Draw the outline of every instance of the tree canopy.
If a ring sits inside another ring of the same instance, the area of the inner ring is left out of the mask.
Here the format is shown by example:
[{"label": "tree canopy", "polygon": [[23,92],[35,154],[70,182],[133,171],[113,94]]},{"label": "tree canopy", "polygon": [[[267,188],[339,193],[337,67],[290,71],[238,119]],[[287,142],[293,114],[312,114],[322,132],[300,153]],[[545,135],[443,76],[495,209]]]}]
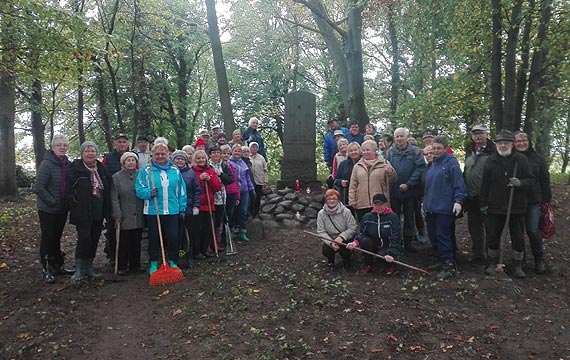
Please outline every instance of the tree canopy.
[{"label": "tree canopy", "polygon": [[[193,142],[198,129],[231,120],[236,129],[245,127],[251,115],[262,119],[261,131],[271,140],[268,145],[271,156],[280,157],[279,141],[283,138],[284,95],[302,89],[318,95],[318,132],[324,135],[328,118],[355,119],[362,125],[371,120],[382,132],[392,132],[396,126],[408,126],[414,135],[428,128],[451,137],[453,146],[460,149],[468,138],[465,131],[475,124],[488,123],[494,132],[500,129],[523,129],[530,134],[538,150],[566,169],[570,156],[570,59],[568,47],[570,43],[569,2],[553,0],[490,0],[479,2],[464,0],[437,2],[426,0],[272,0],[174,0],[166,2],[151,0],[74,0],[66,2],[30,0],[2,1],[0,49],[0,86],[6,106],[0,106],[0,143],[11,145],[10,132],[32,136],[36,165],[54,133],[65,133],[71,139],[72,151],[88,138],[111,150],[113,133],[124,132],[130,135],[165,136],[178,147]],[[1,173],[15,165],[9,155],[0,158]],[[207,7],[215,4],[218,11],[216,22],[208,22]],[[228,95],[231,106],[222,111],[220,96]],[[226,70],[226,89],[220,88],[220,69]],[[223,62],[216,63],[212,54],[223,57]],[[23,163],[33,159],[23,157],[16,160]]]}]

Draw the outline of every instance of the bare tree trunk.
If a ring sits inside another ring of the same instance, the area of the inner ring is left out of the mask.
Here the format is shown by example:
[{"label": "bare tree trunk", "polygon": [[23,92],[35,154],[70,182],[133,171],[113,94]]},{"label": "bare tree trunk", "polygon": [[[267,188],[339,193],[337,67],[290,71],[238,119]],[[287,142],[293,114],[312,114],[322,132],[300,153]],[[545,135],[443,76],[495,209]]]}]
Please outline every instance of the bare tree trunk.
[{"label": "bare tree trunk", "polygon": [[226,68],[224,62],[222,48],[219,33],[215,4],[215,0],[206,0],[207,15],[208,23],[208,32],[211,44],[214,66],[215,69],[222,114],[224,121],[224,128],[227,133],[231,134],[236,129],[232,108],[227,77]]},{"label": "bare tree trunk", "polygon": [[114,147],[113,136],[110,125],[110,120],[106,97],[107,93],[103,76],[103,72],[99,63],[97,59],[93,59],[94,65],[94,70],[97,75],[96,78],[96,85],[97,83],[96,91],[98,102],[100,125],[103,130],[105,137],[105,142],[107,146],[108,151],[112,151]]},{"label": "bare tree trunk", "polygon": [[42,95],[42,83],[38,78],[32,83],[31,108],[31,125],[33,141],[33,145],[35,160],[35,167],[37,171],[44,157],[46,148],[45,139],[45,127],[43,121],[43,117],[42,104],[43,100]]},{"label": "bare tree trunk", "polygon": [[517,92],[516,85],[516,79],[517,48],[522,9],[522,0],[516,0],[511,13],[510,26],[507,35],[505,62],[505,83],[504,106],[504,115],[501,129],[514,130],[515,120],[514,116],[515,112],[516,96]]},{"label": "bare tree trunk", "polygon": [[15,137],[14,133],[15,117],[15,102],[16,98],[15,87],[15,79],[14,75],[16,58],[15,51],[16,43],[13,37],[14,36],[13,19],[11,14],[12,10],[12,3],[9,1],[0,5],[0,48],[2,52],[2,64],[0,67],[0,150],[0,189],[0,198],[14,197],[17,196],[15,149]]},{"label": "bare tree trunk", "polygon": [[501,70],[502,66],[502,33],[501,16],[502,8],[500,0],[491,0],[492,12],[492,38],[491,61],[491,96],[492,100],[490,112],[491,114],[491,121],[495,126],[496,130],[499,130],[503,128],[503,113],[502,90],[502,74]]},{"label": "bare tree trunk", "polygon": [[545,68],[547,53],[544,45],[547,39],[549,25],[552,15],[551,5],[553,0],[541,0],[541,13],[540,22],[538,27],[537,42],[533,55],[530,75],[527,102],[527,108],[524,129],[529,135],[533,133],[534,128],[533,124],[539,120],[539,113],[541,116],[540,126],[536,137],[536,151],[542,154],[548,156],[550,152],[550,132],[554,121],[546,113],[551,104],[547,95],[540,95],[540,91],[548,85],[549,79]]},{"label": "bare tree trunk", "polygon": [[529,9],[525,20],[521,42],[520,65],[517,72],[517,87],[515,103],[514,118],[515,122],[513,128],[516,130],[521,129],[522,121],[522,113],[527,85],[527,74],[529,67],[530,41],[530,37],[533,21],[533,17],[532,15],[535,9],[535,0],[530,0],[528,7]]},{"label": "bare tree trunk", "polygon": [[[390,115],[395,115],[397,111],[399,91],[401,87],[400,80],[400,75],[399,60],[400,56],[399,51],[399,45],[395,21],[395,12],[392,3],[388,10],[388,29],[390,44],[392,61],[391,68],[391,88],[390,111]],[[397,128],[397,120],[392,116],[391,122],[393,127]]]},{"label": "bare tree trunk", "polygon": [[81,60],[79,60],[78,70],[79,74],[78,78],[77,99],[77,121],[79,141],[80,144],[86,141],[85,129],[84,124],[84,104],[83,81],[83,71],[81,68]]}]

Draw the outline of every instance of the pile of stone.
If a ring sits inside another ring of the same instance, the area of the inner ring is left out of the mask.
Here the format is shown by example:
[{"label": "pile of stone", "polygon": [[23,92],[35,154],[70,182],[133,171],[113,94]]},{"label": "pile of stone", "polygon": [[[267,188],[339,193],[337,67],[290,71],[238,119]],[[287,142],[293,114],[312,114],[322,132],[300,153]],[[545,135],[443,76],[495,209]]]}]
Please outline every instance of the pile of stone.
[{"label": "pile of stone", "polygon": [[261,200],[261,210],[258,218],[263,222],[264,227],[268,228],[277,227],[316,227],[316,220],[318,212],[323,207],[324,197],[321,193],[308,193],[305,191],[296,191],[290,188],[286,188],[275,191],[268,187],[263,190],[263,196]]}]

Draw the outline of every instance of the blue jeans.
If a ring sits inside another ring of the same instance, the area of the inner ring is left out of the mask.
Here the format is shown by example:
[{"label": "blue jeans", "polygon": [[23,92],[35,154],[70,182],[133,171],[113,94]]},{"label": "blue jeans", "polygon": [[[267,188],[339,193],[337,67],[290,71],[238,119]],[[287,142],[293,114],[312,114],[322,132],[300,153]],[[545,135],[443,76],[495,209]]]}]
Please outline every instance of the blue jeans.
[{"label": "blue jeans", "polygon": [[451,233],[452,224],[455,220],[454,215],[450,215],[431,213],[427,212],[426,215],[426,219],[428,235],[431,241],[434,241],[437,249],[439,259],[444,264],[449,264],[454,262],[454,254]]},{"label": "blue jeans", "polygon": [[[179,231],[178,227],[179,215],[160,215],[161,228],[163,236],[164,244],[167,249],[167,260],[171,260],[177,263],[179,246]],[[158,226],[156,215],[145,215],[149,232],[148,249],[149,261],[159,261],[159,254],[160,248]]]},{"label": "blue jeans", "polygon": [[249,204],[249,191],[240,192],[240,202],[237,209],[237,214],[236,227],[240,228],[241,232],[246,232],[248,222],[249,212],[248,214]]}]

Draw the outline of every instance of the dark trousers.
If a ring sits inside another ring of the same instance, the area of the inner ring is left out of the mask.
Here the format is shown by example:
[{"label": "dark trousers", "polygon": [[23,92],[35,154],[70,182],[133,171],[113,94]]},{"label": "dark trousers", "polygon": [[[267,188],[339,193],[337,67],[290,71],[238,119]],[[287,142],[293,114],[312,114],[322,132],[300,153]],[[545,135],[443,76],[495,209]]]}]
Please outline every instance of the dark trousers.
[{"label": "dark trousers", "polygon": [[63,265],[64,261],[60,243],[62,234],[67,220],[67,212],[62,214],[54,214],[39,210],[38,211],[41,232],[40,243],[40,257],[43,265],[47,256],[51,264],[59,264]]},{"label": "dark trousers", "polygon": [[255,192],[256,196],[254,201],[252,201],[252,216],[255,217],[259,214],[260,210],[261,198],[263,194],[263,185],[257,185],[256,183],[255,188]]},{"label": "dark trousers", "polygon": [[[218,241],[218,246],[223,246],[224,242],[222,236],[222,231],[224,223],[225,217],[224,205],[215,205],[214,223],[216,239],[217,243]],[[213,244],[211,244],[212,249],[213,248]]]},{"label": "dark trousers", "polygon": [[[341,257],[345,266],[349,266],[351,261],[352,252],[345,247],[340,244],[338,252],[333,249],[327,244],[323,242],[322,249],[322,253],[327,259],[329,263],[334,263],[336,254],[340,254]],[[347,244],[353,240],[350,239],[348,240],[344,240],[343,243]]]},{"label": "dark trousers", "polygon": [[201,210],[197,216],[193,218],[194,223],[194,227],[197,235],[192,244],[192,251],[193,255],[203,254],[204,256],[207,253],[213,238],[212,236],[211,217],[215,215],[211,212]]},{"label": "dark trousers", "polygon": [[[500,242],[502,231],[506,221],[506,215],[498,214],[489,214],[487,217],[487,230],[486,234],[487,238],[488,249],[496,251],[500,249]],[[523,237],[524,221],[524,215],[515,214],[510,216],[509,226],[512,248],[515,251],[520,252],[524,252],[524,241]]]},{"label": "dark trousers", "polygon": [[108,218],[110,219],[106,219],[106,231],[105,235],[106,241],[105,251],[108,259],[113,263],[115,258],[116,242],[116,230],[115,226],[114,219]]},{"label": "dark trousers", "polygon": [[95,257],[98,244],[101,234],[103,227],[103,219],[99,220],[95,220],[91,222],[87,223],[76,224],[76,229],[78,238],[76,246],[75,257],[77,259],[86,259]]},{"label": "dark trousers", "polygon": [[455,219],[454,215],[439,214],[433,213],[426,213],[426,219],[428,235],[437,250],[438,256],[442,263],[453,263],[455,260],[455,254],[451,233]]},{"label": "dark trousers", "polygon": [[358,223],[360,223],[364,215],[368,213],[373,209],[371,208],[364,208],[360,209],[355,209],[356,217],[357,224]]},{"label": "dark trousers", "polygon": [[415,218],[414,211],[416,199],[412,197],[412,198],[399,199],[391,198],[391,206],[394,212],[395,212],[400,216],[404,216],[403,225],[403,229],[402,231],[404,238],[413,238],[415,231]]},{"label": "dark trousers", "polygon": [[[388,249],[389,245],[389,240],[384,243],[380,238],[373,238],[366,236],[360,240],[360,248],[368,251],[374,253],[378,253],[380,249]],[[363,260],[364,264],[372,266],[374,262],[374,257],[371,255],[363,253]]]},{"label": "dark trousers", "polygon": [[467,213],[468,230],[472,241],[472,254],[474,258],[485,259],[487,250],[485,234],[486,232],[486,217],[481,214],[480,207],[480,203],[478,198],[470,198],[464,203],[464,208]]},{"label": "dark trousers", "polygon": [[[179,246],[178,230],[179,214],[174,215],[160,215],[160,220],[162,233],[165,247],[167,248],[167,260],[177,261]],[[156,215],[145,215],[147,222],[149,234],[148,249],[149,261],[159,261],[160,247],[160,243],[157,218]]]},{"label": "dark trousers", "polygon": [[240,193],[240,202],[237,208],[235,226],[239,228],[241,232],[246,232],[247,228],[248,221],[249,215],[248,209],[249,205],[249,191],[245,191]]},{"label": "dark trousers", "polygon": [[124,270],[128,269],[135,270],[141,266],[140,259],[141,247],[142,233],[142,229],[132,229],[128,230],[120,230],[119,249],[119,257],[118,270]]},{"label": "dark trousers", "polygon": [[235,218],[237,209],[236,202],[238,197],[237,193],[233,193],[235,194],[226,194],[226,207],[225,207],[227,219],[229,221],[231,226],[234,227],[235,225]]},{"label": "dark trousers", "polygon": [[414,211],[415,225],[418,232],[419,233],[423,232],[425,230],[424,221],[421,209],[422,203],[421,199],[416,199],[415,204]]}]

